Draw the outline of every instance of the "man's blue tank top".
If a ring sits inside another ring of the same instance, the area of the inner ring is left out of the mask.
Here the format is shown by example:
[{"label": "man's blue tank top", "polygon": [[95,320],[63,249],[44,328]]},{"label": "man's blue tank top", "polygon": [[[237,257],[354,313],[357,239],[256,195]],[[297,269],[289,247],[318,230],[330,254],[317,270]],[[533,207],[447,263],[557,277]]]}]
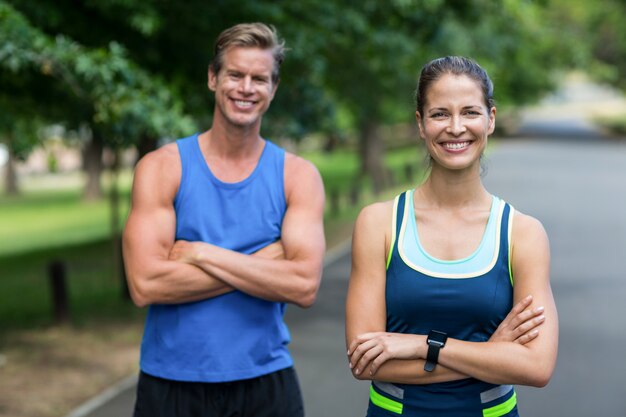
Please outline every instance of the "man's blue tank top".
[{"label": "man's blue tank top", "polygon": [[[285,304],[256,298],[237,290],[211,299],[181,304],[150,305],[142,343],[140,365],[143,372],[159,377],[175,380],[202,382],[222,382],[252,378],[292,366],[293,362],[287,348],[291,337],[283,320]],[[213,175],[201,152],[197,134],[177,141],[182,165],[182,177],[174,203],[176,215],[176,240],[201,241],[249,255],[280,238],[282,222],[286,209],[284,186],[284,151],[267,140],[257,166],[247,179],[236,183],[224,183]]]},{"label": "man's blue tank top", "polygon": [[[513,292],[509,260],[509,251],[513,208],[508,204],[493,195],[490,215],[479,248],[466,259],[450,261],[439,260],[429,255],[420,244],[413,203],[413,189],[397,197],[394,203],[393,238],[387,265],[386,284],[387,331],[426,335],[431,329],[446,332],[451,338],[479,342],[487,341],[512,308]],[[488,417],[517,416],[515,389],[510,385],[495,385],[471,378],[451,382],[421,385],[384,383],[375,381],[371,385],[368,416],[437,416],[456,417],[483,416]]]}]

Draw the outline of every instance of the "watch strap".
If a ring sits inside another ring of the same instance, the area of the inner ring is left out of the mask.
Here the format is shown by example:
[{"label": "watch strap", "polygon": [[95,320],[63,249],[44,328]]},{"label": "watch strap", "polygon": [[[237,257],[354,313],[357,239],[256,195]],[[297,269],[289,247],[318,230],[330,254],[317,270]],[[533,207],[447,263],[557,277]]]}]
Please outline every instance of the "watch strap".
[{"label": "watch strap", "polygon": [[435,367],[438,362],[438,358],[441,346],[440,344],[436,343],[429,343],[428,348],[426,362],[424,366],[424,370],[428,372],[432,372],[435,368]]},{"label": "watch strap", "polygon": [[432,372],[435,368],[437,364],[440,351],[445,345],[448,337],[446,333],[434,330],[431,330],[427,337],[427,341],[428,347],[426,361],[424,366],[424,370],[428,372]]}]

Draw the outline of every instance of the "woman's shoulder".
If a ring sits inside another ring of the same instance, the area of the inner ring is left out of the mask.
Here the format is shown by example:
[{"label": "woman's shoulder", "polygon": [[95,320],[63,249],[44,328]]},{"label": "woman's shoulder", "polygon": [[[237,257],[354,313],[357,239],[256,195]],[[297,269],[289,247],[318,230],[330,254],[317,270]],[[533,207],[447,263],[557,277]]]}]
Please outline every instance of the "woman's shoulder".
[{"label": "woman's shoulder", "polygon": [[382,201],[370,204],[362,208],[356,220],[357,227],[361,227],[374,228],[383,230],[387,228],[392,217],[393,213],[395,199]]},{"label": "woman's shoulder", "polygon": [[524,213],[515,209],[513,217],[513,233],[546,233],[542,223],[536,218],[530,215]]},{"label": "woman's shoulder", "polygon": [[542,223],[536,218],[532,216],[516,210],[514,213],[512,229],[512,242],[515,247],[522,248],[530,248],[542,250],[548,249],[549,245],[548,237],[545,229]]}]

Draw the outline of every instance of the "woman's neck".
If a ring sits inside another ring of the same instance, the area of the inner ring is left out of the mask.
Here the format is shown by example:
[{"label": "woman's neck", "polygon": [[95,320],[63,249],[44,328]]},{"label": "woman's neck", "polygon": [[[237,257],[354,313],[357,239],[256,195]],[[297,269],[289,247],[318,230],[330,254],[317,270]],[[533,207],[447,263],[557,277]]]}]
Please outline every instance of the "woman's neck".
[{"label": "woman's neck", "polygon": [[480,207],[491,204],[491,195],[485,188],[482,183],[480,176],[480,168],[474,169],[470,171],[457,171],[443,170],[433,167],[432,171],[427,179],[416,191],[422,204],[438,208],[449,208]]}]

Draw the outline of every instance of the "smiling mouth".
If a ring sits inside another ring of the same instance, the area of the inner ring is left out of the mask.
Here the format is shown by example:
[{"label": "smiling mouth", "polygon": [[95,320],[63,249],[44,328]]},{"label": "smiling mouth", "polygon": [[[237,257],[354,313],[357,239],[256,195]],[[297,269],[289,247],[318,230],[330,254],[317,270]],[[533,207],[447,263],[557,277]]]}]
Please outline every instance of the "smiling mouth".
[{"label": "smiling mouth", "polygon": [[254,101],[242,100],[233,99],[235,105],[241,108],[248,108],[252,107],[255,103]]},{"label": "smiling mouth", "polygon": [[467,147],[471,144],[471,141],[465,141],[463,142],[448,142],[442,143],[442,146],[447,149],[452,150],[459,150],[463,149]]}]

